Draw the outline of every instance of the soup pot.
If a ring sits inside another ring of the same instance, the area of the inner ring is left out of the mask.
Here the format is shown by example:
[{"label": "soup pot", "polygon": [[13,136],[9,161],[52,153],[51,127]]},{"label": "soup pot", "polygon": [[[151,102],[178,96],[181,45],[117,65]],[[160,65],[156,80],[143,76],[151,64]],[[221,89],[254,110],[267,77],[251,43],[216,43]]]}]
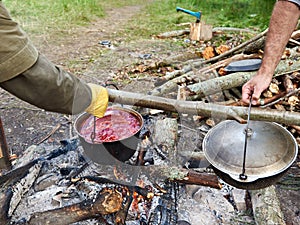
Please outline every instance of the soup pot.
[{"label": "soup pot", "polygon": [[[218,124],[207,133],[203,141],[203,149],[205,156],[212,166],[216,174],[227,183],[241,189],[258,189],[267,187],[277,182],[287,171],[297,157],[298,147],[296,140],[289,131],[279,124],[272,122],[250,121],[248,125],[251,131],[247,138],[247,151],[244,159],[245,133],[245,129],[247,125],[239,123],[233,120],[226,120]],[[240,176],[245,171],[245,177]]]},{"label": "soup pot", "polygon": [[[134,110],[127,108],[115,106],[108,108],[103,118],[110,116],[109,120],[105,122],[112,124],[110,126],[119,126],[118,122],[120,123],[124,124],[128,118],[123,118],[123,120],[118,119],[114,119],[114,114],[108,115],[113,111],[118,114],[122,114],[126,113],[136,120],[138,124],[134,132],[130,132],[129,127],[124,131],[122,127],[122,133],[127,133],[127,136],[124,136],[115,140],[109,140],[99,141],[92,138],[93,133],[94,131],[96,135],[99,128],[97,126],[96,118],[90,114],[86,113],[79,115],[75,121],[74,128],[78,136],[85,153],[92,161],[97,163],[107,165],[116,163],[120,162],[124,162],[130,159],[134,154],[136,152],[139,141],[139,133],[143,126],[143,118],[139,113]],[[91,127],[87,127],[85,123],[90,122],[93,120]],[[91,136],[86,134],[91,131]]]}]

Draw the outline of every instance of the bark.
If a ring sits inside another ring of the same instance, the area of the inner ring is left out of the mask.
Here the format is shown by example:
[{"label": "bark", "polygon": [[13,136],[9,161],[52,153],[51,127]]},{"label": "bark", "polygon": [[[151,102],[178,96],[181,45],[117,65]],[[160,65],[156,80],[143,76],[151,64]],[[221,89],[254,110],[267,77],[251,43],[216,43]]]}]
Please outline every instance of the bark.
[{"label": "bark", "polygon": [[221,189],[222,187],[223,186],[219,183],[218,178],[216,175],[202,172],[198,172],[191,170],[189,170],[187,174],[184,178],[180,179],[173,179],[176,181],[180,183],[188,184],[192,184],[197,185],[206,186],[218,189]]},{"label": "bark", "polygon": [[[134,93],[123,91],[108,89],[109,93],[109,98],[110,102],[123,104],[126,105],[136,106],[155,109],[158,109],[170,112],[187,113],[185,114],[200,115],[206,117],[212,117],[226,119],[235,119],[241,122],[246,122],[244,121],[247,117],[247,107],[233,106],[227,106],[219,105],[211,103],[205,103],[201,101],[187,101],[177,100],[155,96],[141,94],[139,93]],[[300,113],[294,112],[284,112],[271,109],[264,109],[253,107],[251,110],[251,119],[261,121],[270,121],[285,124],[300,125]]]},{"label": "bark", "polygon": [[42,225],[46,224],[67,225],[77,222],[85,220],[99,217],[113,213],[118,212],[121,208],[123,199],[120,194],[111,190],[107,190],[100,193],[95,199],[91,200],[86,200],[77,204],[72,205],[47,211],[34,213],[29,220],[27,224],[30,225]]},{"label": "bark", "polygon": [[281,213],[280,203],[278,199],[276,194],[275,187],[271,186],[263,189],[250,191],[251,198],[252,202],[253,210],[254,217],[257,225],[267,225],[272,224],[281,225],[285,225],[285,224],[282,212]]}]

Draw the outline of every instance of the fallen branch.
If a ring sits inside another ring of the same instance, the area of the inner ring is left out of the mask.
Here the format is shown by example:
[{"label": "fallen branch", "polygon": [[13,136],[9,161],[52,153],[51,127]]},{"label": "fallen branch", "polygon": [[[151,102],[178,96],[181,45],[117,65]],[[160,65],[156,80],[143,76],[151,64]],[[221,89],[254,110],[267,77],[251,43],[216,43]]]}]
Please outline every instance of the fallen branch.
[{"label": "fallen branch", "polygon": [[214,27],[212,30],[212,32],[217,33],[226,31],[233,32],[241,32],[252,33],[256,33],[255,31],[248,29],[239,28],[231,27]]},{"label": "fallen branch", "polygon": [[38,145],[42,143],[53,135],[61,126],[61,124],[57,124],[52,130],[52,131],[39,141],[37,142],[37,146]]},{"label": "fallen branch", "polygon": [[[123,91],[108,89],[109,93],[109,101],[126,105],[136,106],[148,108],[164,110],[170,112],[187,113],[185,114],[200,115],[206,117],[218,117],[224,119],[236,119],[241,118],[245,120],[247,117],[247,107],[224,106],[211,103],[207,103],[200,101],[187,101],[177,100],[155,96],[141,94],[139,93],[134,93]],[[263,109],[254,107],[256,108],[252,108],[251,115],[251,120],[267,121],[271,121],[280,123],[285,124],[289,124],[300,125],[300,113],[294,112],[286,112],[270,109]],[[246,122],[242,121],[238,120],[241,122]]]},{"label": "fallen branch", "polygon": [[275,187],[271,186],[263,189],[250,191],[251,199],[253,207],[253,212],[256,223],[256,224],[265,225],[274,224],[281,225],[285,225],[284,219],[280,207],[280,203],[278,199],[276,194]]},{"label": "fallen branch", "polygon": [[270,102],[265,102],[265,104],[260,107],[262,108],[266,108],[271,106],[291,96],[295,94],[300,91],[300,88],[296,89],[293,91],[286,94],[286,92],[283,92],[282,95],[278,96],[280,97],[275,100]]}]

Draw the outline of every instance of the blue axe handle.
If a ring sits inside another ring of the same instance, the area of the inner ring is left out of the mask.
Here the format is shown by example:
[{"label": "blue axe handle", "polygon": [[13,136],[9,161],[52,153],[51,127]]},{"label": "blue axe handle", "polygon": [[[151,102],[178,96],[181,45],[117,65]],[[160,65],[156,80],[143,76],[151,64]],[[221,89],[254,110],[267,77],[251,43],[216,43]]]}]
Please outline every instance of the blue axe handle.
[{"label": "blue axe handle", "polygon": [[178,12],[179,11],[189,14],[196,17],[197,18],[196,22],[200,22],[201,16],[201,12],[194,12],[180,7],[176,7],[176,11]]}]

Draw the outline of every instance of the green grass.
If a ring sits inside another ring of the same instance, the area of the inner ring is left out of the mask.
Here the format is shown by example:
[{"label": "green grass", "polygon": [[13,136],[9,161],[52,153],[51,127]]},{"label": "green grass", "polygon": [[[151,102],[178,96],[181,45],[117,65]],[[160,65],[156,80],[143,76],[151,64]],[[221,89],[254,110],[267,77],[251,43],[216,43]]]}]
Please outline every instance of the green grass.
[{"label": "green grass", "polygon": [[105,9],[111,7],[121,7],[127,5],[133,5],[142,4],[146,5],[145,9],[128,23],[124,33],[131,39],[140,38],[148,38],[153,35],[172,30],[181,29],[178,24],[186,22],[194,22],[196,18],[181,12],[176,12],[176,6],[188,9],[194,11],[201,11],[202,15],[201,20],[214,26],[222,26],[263,30],[267,27],[273,6],[276,0],[230,0],[226,1],[222,0],[155,0],[151,1],[143,0],[55,0],[2,0],[12,14],[13,18],[17,20],[27,32],[35,34],[61,31],[66,32],[74,26],[85,25],[98,18],[105,17]]},{"label": "green grass", "polygon": [[103,17],[105,12],[97,0],[28,0],[29,1],[21,0],[5,0],[3,1],[7,8],[10,12],[14,19],[18,21],[26,31],[31,32],[37,33],[42,32],[46,30],[50,32],[53,30],[62,30],[66,29],[71,28],[77,25],[82,25],[86,24],[99,17]]},{"label": "green grass", "polygon": [[141,14],[138,19],[134,19],[132,25],[128,29],[128,33],[133,36],[137,34],[132,30],[139,30],[139,36],[149,36],[168,31],[179,29],[178,24],[188,22],[195,22],[196,18],[182,12],[176,12],[176,8],[177,6],[194,11],[201,11],[201,20],[216,27],[217,26],[243,28],[248,28],[261,31],[267,28],[275,0],[230,0],[226,1],[222,0],[168,0],[164,1],[155,1],[147,7],[145,12]]}]

